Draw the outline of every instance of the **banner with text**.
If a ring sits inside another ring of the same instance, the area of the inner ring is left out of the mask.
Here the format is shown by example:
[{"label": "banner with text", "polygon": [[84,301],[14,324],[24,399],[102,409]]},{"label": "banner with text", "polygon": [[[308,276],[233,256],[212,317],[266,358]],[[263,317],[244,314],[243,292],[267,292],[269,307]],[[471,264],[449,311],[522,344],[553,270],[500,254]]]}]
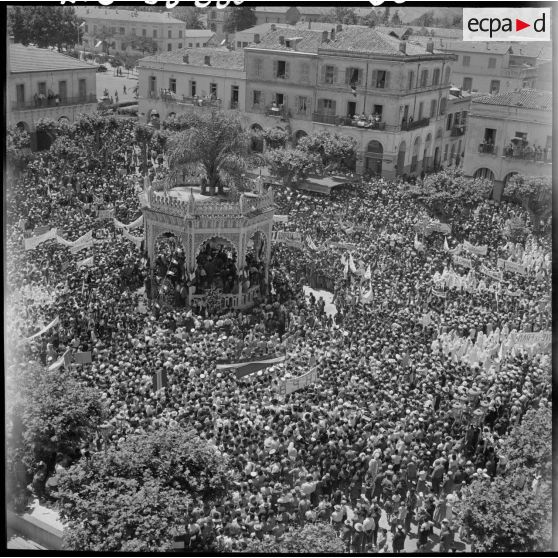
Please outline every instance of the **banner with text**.
[{"label": "banner with text", "polygon": [[279,382],[278,391],[279,395],[285,396],[316,382],[318,378],[318,370],[316,366],[307,373],[301,376],[294,378],[290,378]]}]

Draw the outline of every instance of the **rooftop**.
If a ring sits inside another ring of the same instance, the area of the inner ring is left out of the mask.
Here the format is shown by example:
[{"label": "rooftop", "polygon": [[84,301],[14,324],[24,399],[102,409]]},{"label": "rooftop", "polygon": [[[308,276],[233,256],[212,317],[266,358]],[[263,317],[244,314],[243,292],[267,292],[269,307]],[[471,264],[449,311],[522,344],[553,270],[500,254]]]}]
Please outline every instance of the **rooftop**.
[{"label": "rooftop", "polygon": [[172,17],[171,12],[159,12],[135,10],[115,9],[107,9],[99,7],[87,6],[80,6],[76,5],[74,8],[77,16],[84,19],[93,18],[104,19],[114,21],[134,21],[147,24],[180,24],[185,27],[185,23],[178,19]]},{"label": "rooftop", "polygon": [[215,35],[216,34],[212,31],[207,29],[185,29],[184,32],[184,36],[187,37],[193,38],[198,37],[206,37]]},{"label": "rooftop", "polygon": [[236,70],[244,70],[244,54],[242,50],[230,51],[228,49],[215,47],[216,48],[203,48],[181,49],[149,56],[141,59],[140,64],[143,62],[154,62],[183,64],[186,65],[183,61],[183,56],[187,54],[189,59],[188,66],[206,66],[205,61],[205,56],[210,56],[210,61],[211,67]]},{"label": "rooftop", "polygon": [[532,89],[524,89],[520,90],[502,93],[497,95],[487,95],[479,97],[473,99],[473,103],[478,103],[482,104],[525,108],[530,109],[546,111],[550,112],[552,109],[552,92]]},{"label": "rooftop", "polygon": [[9,49],[10,60],[10,73],[39,72],[62,70],[81,70],[86,69],[95,71],[96,66],[87,63],[77,59],[50,49],[44,49],[31,46],[26,46],[19,44],[9,44],[10,50]]},{"label": "rooftop", "polygon": [[[510,43],[497,41],[498,42],[475,42],[451,40],[442,39],[440,48],[444,50],[464,52],[475,52],[487,54],[495,54],[502,55],[507,53],[511,47]],[[438,44],[439,39],[435,42]]]},{"label": "rooftop", "polygon": [[[318,30],[312,30],[301,28],[293,28],[295,27],[285,28],[279,27],[274,31],[270,31],[263,36],[258,44],[252,44],[247,48],[253,48],[275,50],[280,50],[290,52],[303,52],[317,54],[322,38],[322,32]],[[281,35],[285,40],[296,37],[301,40],[297,42],[296,49],[292,48],[280,43],[279,38]]]},{"label": "rooftop", "polygon": [[255,6],[255,11],[257,12],[270,13],[286,13],[292,6],[288,5],[290,6]]}]

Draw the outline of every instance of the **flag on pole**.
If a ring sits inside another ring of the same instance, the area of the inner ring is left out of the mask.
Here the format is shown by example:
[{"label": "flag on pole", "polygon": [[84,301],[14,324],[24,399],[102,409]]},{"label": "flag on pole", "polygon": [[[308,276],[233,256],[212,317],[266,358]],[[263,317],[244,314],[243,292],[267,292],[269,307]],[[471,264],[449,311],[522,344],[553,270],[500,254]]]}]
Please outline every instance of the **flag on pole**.
[{"label": "flag on pole", "polygon": [[353,258],[352,253],[349,253],[349,267],[351,272],[355,274],[357,274],[357,271],[355,263]]},{"label": "flag on pole", "polygon": [[450,251],[447,239],[447,237],[445,237],[444,240],[444,246],[443,248],[445,252],[449,252]]},{"label": "flag on pole", "polygon": [[365,294],[361,296],[361,301],[363,304],[367,304],[371,302],[372,302],[373,296],[373,290],[371,286],[369,290],[366,294]]},{"label": "flag on pole", "polygon": [[317,251],[318,249],[314,242],[313,241],[310,235],[308,234],[306,237],[306,241],[309,248],[314,251]]},{"label": "flag on pole", "polygon": [[424,251],[424,244],[423,244],[420,242],[419,242],[417,233],[415,233],[414,243],[414,247],[416,251],[420,251],[418,252]]},{"label": "flag on pole", "polygon": [[364,275],[364,279],[367,280],[371,280],[372,275],[371,272],[371,268],[370,263],[367,267]]}]

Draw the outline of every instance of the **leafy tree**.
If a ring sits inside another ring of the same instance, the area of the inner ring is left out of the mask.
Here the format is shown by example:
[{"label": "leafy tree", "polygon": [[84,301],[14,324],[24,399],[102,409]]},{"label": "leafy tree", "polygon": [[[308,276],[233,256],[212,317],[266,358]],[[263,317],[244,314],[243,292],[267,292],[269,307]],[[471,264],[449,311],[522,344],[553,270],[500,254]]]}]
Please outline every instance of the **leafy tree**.
[{"label": "leafy tree", "polygon": [[357,142],[352,137],[339,135],[338,133],[331,134],[327,132],[317,132],[304,137],[298,142],[298,148],[303,151],[314,154],[320,157],[323,166],[329,169],[335,168],[340,166],[344,163],[350,166],[350,161],[356,157]]},{"label": "leafy tree", "polygon": [[506,199],[521,206],[529,212],[533,226],[534,231],[538,233],[542,221],[552,214],[552,182],[550,177],[528,177],[521,175],[515,175],[510,180],[506,186],[504,191],[504,195]]},{"label": "leafy tree", "polygon": [[293,554],[297,555],[310,554],[340,554],[345,553],[345,546],[343,542],[337,535],[331,525],[324,523],[318,523],[314,524],[308,524],[301,528],[297,528],[293,532],[285,534],[281,540],[251,541],[248,545],[246,552],[251,553],[256,553],[264,555],[273,554]]},{"label": "leafy tree", "polygon": [[205,112],[207,111],[193,113],[187,120],[187,128],[171,137],[168,142],[169,165],[171,169],[171,180],[175,176],[181,176],[185,170],[192,174],[199,174],[202,180],[202,193],[206,192],[208,186],[211,194],[216,188],[220,194],[224,194],[224,186],[234,191],[242,180],[242,176],[246,169],[246,161],[249,151],[249,134],[243,130],[238,116],[219,111]]},{"label": "leafy tree", "polygon": [[380,23],[381,19],[375,10],[371,10],[363,19],[363,25],[365,25],[369,27],[374,27]]},{"label": "leafy tree", "polygon": [[171,551],[173,542],[173,535],[185,533],[185,519],[189,504],[198,499],[210,502],[222,497],[230,481],[226,458],[213,446],[181,427],[176,427],[143,434],[132,434],[124,441],[104,452],[94,453],[89,461],[82,459],[61,476],[59,486],[61,519],[64,523],[64,541],[66,549],[95,552],[133,551],[154,552]]},{"label": "leafy tree", "polygon": [[14,37],[14,41],[25,45],[32,44],[42,48],[54,46],[60,51],[62,47],[77,44],[77,30],[81,20],[76,16],[74,8],[61,6],[10,6],[8,12],[8,27]]},{"label": "leafy tree", "polygon": [[343,6],[337,6],[339,7],[332,8],[329,12],[324,18],[325,22],[337,23],[341,23],[347,25],[354,25],[358,23],[358,17],[354,9],[349,7]]},{"label": "leafy tree", "polygon": [[285,147],[289,138],[288,133],[283,130],[279,128],[268,128],[263,130],[263,137],[265,140],[268,147],[272,149],[276,149]]},{"label": "leafy tree", "polygon": [[225,33],[233,33],[247,29],[256,25],[257,21],[255,13],[255,7],[251,6],[242,5],[228,11],[224,24],[224,29]]},{"label": "leafy tree", "polygon": [[147,173],[148,163],[148,152],[149,146],[154,134],[155,130],[152,126],[149,126],[145,124],[138,123],[134,133],[135,139],[138,143],[140,147],[142,156],[142,173],[145,174]]},{"label": "leafy tree", "polygon": [[155,41],[150,37],[146,37],[138,35],[127,35],[124,40],[126,44],[130,45],[133,50],[140,51],[144,54],[146,53],[151,54],[156,54],[158,46],[156,41]]},{"label": "leafy tree", "polygon": [[30,151],[31,145],[31,139],[29,133],[24,129],[18,126],[12,126],[7,129],[6,138],[6,155],[8,163],[10,169],[18,171],[23,169],[32,156]]},{"label": "leafy tree", "polygon": [[462,171],[456,168],[447,168],[439,172],[427,175],[424,179],[417,182],[417,186],[409,192],[413,196],[437,217],[446,218],[457,209],[472,209],[490,196],[493,186],[490,181],[483,179],[473,179],[464,177]]},{"label": "leafy tree", "polygon": [[188,6],[184,7],[178,6],[173,9],[172,15],[176,18],[185,22],[186,29],[205,29],[201,18],[202,13],[201,9],[194,6]]},{"label": "leafy tree", "polygon": [[266,153],[266,158],[272,175],[282,180],[283,184],[288,187],[298,184],[305,180],[310,173],[321,167],[321,162],[318,155],[298,148],[294,149],[280,149],[272,150]]},{"label": "leafy tree", "polygon": [[391,25],[392,25],[396,26],[401,24],[401,18],[400,18],[398,10],[397,9],[391,18]]},{"label": "leafy tree", "polygon": [[14,406],[12,424],[21,426],[12,432],[13,447],[22,451],[22,459],[29,471],[40,461],[44,461],[52,467],[57,452],[73,456],[82,444],[91,440],[105,416],[105,410],[98,390],[87,386],[75,379],[62,368],[52,372],[46,371],[37,366],[29,366],[27,373],[21,378],[19,402]]}]

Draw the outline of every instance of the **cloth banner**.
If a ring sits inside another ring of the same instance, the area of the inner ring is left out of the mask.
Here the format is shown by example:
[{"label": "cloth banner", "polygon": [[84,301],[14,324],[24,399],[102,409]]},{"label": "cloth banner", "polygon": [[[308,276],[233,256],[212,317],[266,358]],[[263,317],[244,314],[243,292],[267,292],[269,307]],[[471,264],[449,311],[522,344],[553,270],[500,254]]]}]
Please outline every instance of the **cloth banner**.
[{"label": "cloth banner", "polygon": [[99,209],[97,215],[97,220],[101,220],[113,218],[114,216],[114,209]]},{"label": "cloth banner", "polygon": [[471,268],[472,266],[472,260],[468,258],[465,258],[460,256],[454,255],[453,257],[453,261],[456,265],[460,265],[464,267]]},{"label": "cloth banner", "polygon": [[302,243],[302,236],[300,232],[276,231],[272,232],[272,241],[279,242],[295,241],[296,242]]},{"label": "cloth banner", "polygon": [[418,242],[418,238],[417,234],[415,234],[414,243],[414,248],[416,251],[421,252],[425,250],[425,248],[424,244],[419,241]]},{"label": "cloth banner", "polygon": [[33,232],[33,236],[40,236],[50,231],[50,226],[46,225],[44,226],[36,227]]},{"label": "cloth banner", "polygon": [[143,215],[131,223],[127,225],[123,223],[122,223],[115,218],[114,217],[113,221],[115,228],[117,228],[121,230],[128,230],[128,231],[134,228],[139,227],[143,225]]},{"label": "cloth banner", "polygon": [[87,267],[92,267],[94,264],[94,258],[93,256],[89,256],[91,257],[85,259],[78,262],[77,263],[77,268],[79,269],[84,266]]},{"label": "cloth banner", "polygon": [[67,349],[66,351],[58,360],[48,367],[48,371],[54,371],[58,369],[63,365],[66,367],[71,363],[71,358],[70,349]]},{"label": "cloth banner", "polygon": [[92,231],[90,231],[75,241],[70,248],[70,251],[73,255],[81,250],[89,248],[93,246],[93,240]]},{"label": "cloth banner", "polygon": [[451,234],[452,228],[450,224],[442,223],[438,222],[436,223],[431,223],[428,225],[428,229],[432,231],[439,232],[447,235]]},{"label": "cloth banner", "polygon": [[285,396],[296,391],[305,387],[317,381],[318,377],[318,371],[316,366],[307,373],[301,376],[295,378],[291,378],[284,380],[279,383],[278,390],[279,395]]},{"label": "cloth banner", "polygon": [[289,221],[288,215],[274,215],[273,218],[273,222],[288,223]]},{"label": "cloth banner", "polygon": [[476,246],[471,244],[467,241],[463,241],[463,248],[468,251],[474,254],[478,255],[482,255],[486,256],[488,252],[488,246],[486,245],[480,246]]},{"label": "cloth banner", "polygon": [[53,327],[57,325],[59,322],[59,317],[56,317],[53,321],[44,327],[38,332],[27,338],[24,338],[24,341],[29,341],[43,334]]},{"label": "cloth banner", "polygon": [[503,279],[503,273],[501,272],[496,272],[487,268],[485,265],[482,265],[479,271],[485,275],[497,281],[502,281]]},{"label": "cloth banner", "polygon": [[47,232],[38,236],[36,236],[24,239],[24,248],[27,252],[27,250],[32,250],[36,248],[41,244],[49,240],[57,238],[57,228],[52,228]]},{"label": "cloth banner", "polygon": [[77,352],[74,354],[74,358],[76,363],[81,365],[88,364],[92,363],[92,355],[91,351],[86,351],[88,352]]},{"label": "cloth banner", "polygon": [[446,292],[442,291],[439,291],[433,288],[431,293],[440,298],[446,298],[447,296]]},{"label": "cloth banner", "polygon": [[[235,360],[226,359],[218,360],[216,365],[216,369],[219,370],[231,369],[240,370],[246,369],[247,366],[256,364],[263,365],[262,368],[263,368],[286,361],[286,355],[276,356],[277,357],[247,359]],[[247,372],[248,374],[253,372]],[[258,369],[253,371],[260,370]]]},{"label": "cloth banner", "polygon": [[143,237],[137,237],[133,235],[132,235],[126,230],[124,230],[123,235],[124,237],[134,243],[135,246],[139,249],[141,248],[141,244],[143,240]]},{"label": "cloth banner", "polygon": [[367,304],[373,301],[373,290],[371,287],[370,290],[365,294],[361,296],[361,301],[363,304]]},{"label": "cloth banner", "polygon": [[509,260],[505,260],[505,268],[504,266],[505,271],[509,271],[510,272],[519,274],[523,276],[527,276],[527,267],[516,262],[511,261]]},{"label": "cloth banner", "polygon": [[158,391],[164,388],[167,388],[169,384],[168,379],[167,370],[159,370],[151,374],[154,391]]},{"label": "cloth banner", "polygon": [[319,249],[313,241],[310,235],[307,235],[306,237],[306,241],[308,246],[311,250],[316,251]]},{"label": "cloth banner", "polygon": [[348,250],[357,248],[357,246],[355,243],[339,242],[331,242],[330,245],[331,248],[339,248]]},{"label": "cloth banner", "polygon": [[348,262],[350,271],[354,274],[357,274],[357,271],[355,263],[353,257],[351,253],[349,253],[349,257]]}]

